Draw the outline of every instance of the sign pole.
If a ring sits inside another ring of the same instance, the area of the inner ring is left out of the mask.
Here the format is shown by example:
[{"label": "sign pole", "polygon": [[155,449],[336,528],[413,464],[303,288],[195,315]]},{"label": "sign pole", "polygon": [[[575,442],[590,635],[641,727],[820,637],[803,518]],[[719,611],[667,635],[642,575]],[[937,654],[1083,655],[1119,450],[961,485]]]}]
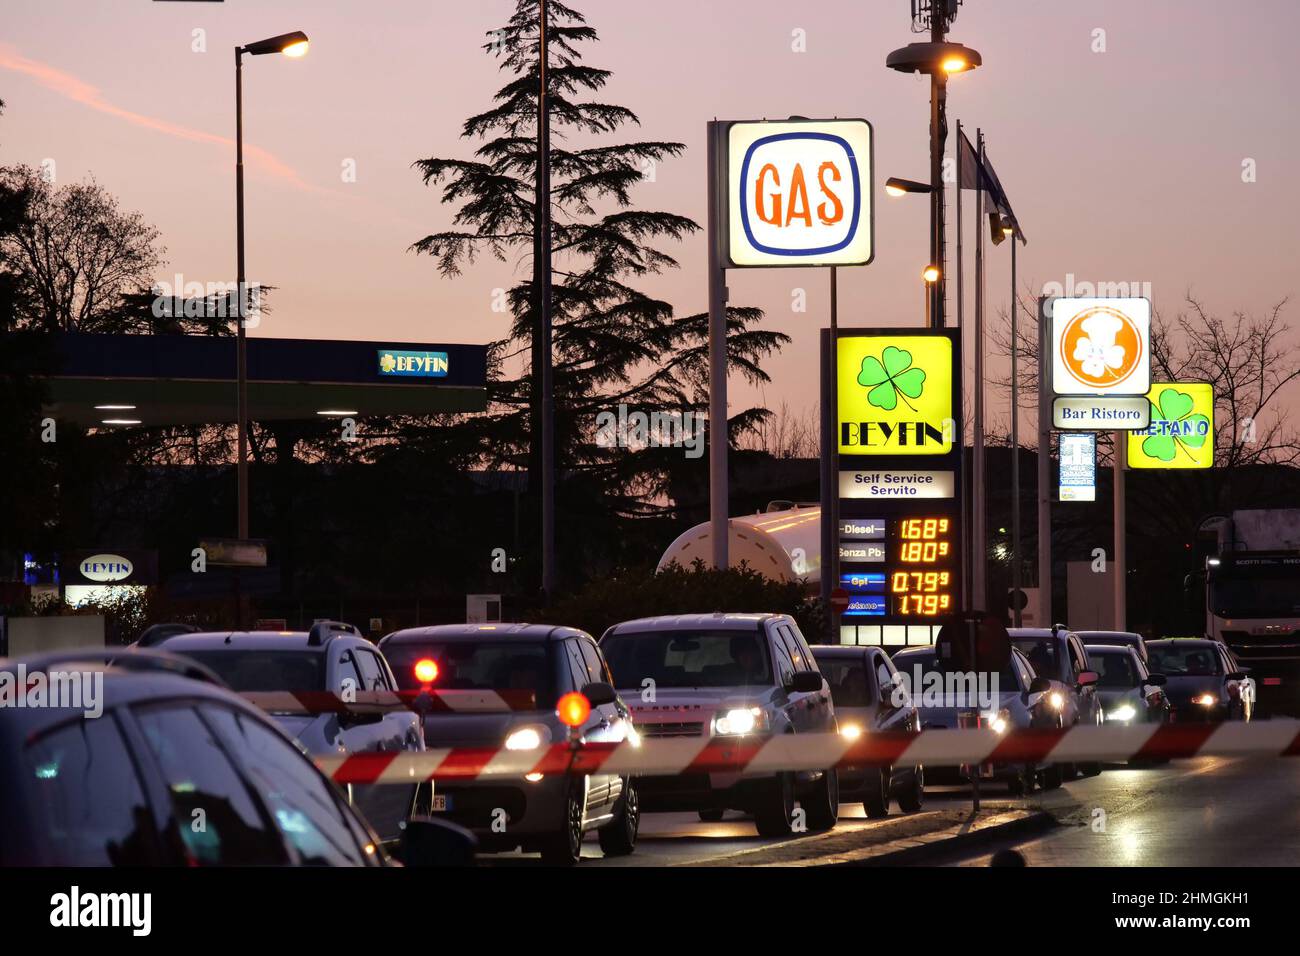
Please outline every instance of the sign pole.
[{"label": "sign pole", "polygon": [[[832,532],[832,538],[829,552],[823,555],[822,566],[823,577],[829,571],[831,586],[837,589],[840,585],[839,572],[839,501],[838,481],[839,471],[838,437],[835,426],[837,421],[836,398],[838,391],[837,366],[838,316],[838,292],[837,267],[832,265],[829,269],[830,275],[830,347],[828,351],[827,370],[829,387],[824,393],[824,398],[830,402],[828,417],[832,425],[829,452],[831,482],[829,500],[829,514],[823,514],[823,518],[829,521]],[[832,606],[830,610],[831,643],[839,644],[840,614]],[[825,449],[822,457],[828,457]],[[826,562],[829,556],[829,570]]]},{"label": "sign pole", "polygon": [[707,220],[709,316],[709,411],[708,438],[710,454],[710,515],[713,567],[724,570],[729,566],[728,545],[728,475],[726,309],[727,292],[720,248],[722,209],[720,205],[725,199],[724,191],[719,188],[719,165],[722,161],[721,137],[726,127],[716,121],[707,123],[707,161],[708,167]]},{"label": "sign pole", "polygon": [[836,644],[836,615],[831,608],[832,589],[839,583],[831,577],[831,554],[838,558],[839,544],[839,527],[832,522],[831,515],[838,513],[838,477],[827,449],[838,449],[836,414],[831,396],[835,393],[834,377],[837,363],[830,331],[823,329],[819,338],[822,373],[820,385],[820,441],[819,472],[821,497],[820,546],[820,598],[827,611],[827,628],[826,641]]},{"label": "sign pole", "polygon": [[1124,462],[1127,432],[1115,432],[1113,462],[1113,503],[1114,549],[1113,562],[1114,626],[1115,630],[1126,630],[1126,487]]},{"label": "sign pole", "polygon": [[1022,611],[1019,600],[1022,584],[1020,525],[1020,478],[1018,400],[1018,345],[1017,322],[1018,306],[1016,289],[1017,273],[1016,245],[1019,230],[1012,237],[1011,260],[1011,411],[1011,436],[1012,460],[1011,465],[1012,523],[1012,565],[1013,623],[1015,627],[1022,627]]},{"label": "sign pole", "polygon": [[[977,189],[975,222],[976,236],[975,256],[974,353],[973,474],[972,478],[971,521],[972,542],[969,547],[972,563],[971,572],[970,603],[972,609],[984,610],[987,602],[986,571],[987,567],[985,470],[984,397],[984,301],[985,295],[983,241],[983,223],[985,211],[985,189]],[[984,141],[982,130],[977,130],[981,183],[983,187]]]},{"label": "sign pole", "polygon": [[1052,384],[1050,310],[1050,298],[1043,296],[1038,298],[1039,364],[1038,454],[1037,465],[1038,499],[1037,531],[1038,535],[1038,562],[1039,620],[1034,623],[1039,626],[1052,626],[1052,573],[1050,504],[1051,496],[1050,471],[1052,414],[1051,409]]}]

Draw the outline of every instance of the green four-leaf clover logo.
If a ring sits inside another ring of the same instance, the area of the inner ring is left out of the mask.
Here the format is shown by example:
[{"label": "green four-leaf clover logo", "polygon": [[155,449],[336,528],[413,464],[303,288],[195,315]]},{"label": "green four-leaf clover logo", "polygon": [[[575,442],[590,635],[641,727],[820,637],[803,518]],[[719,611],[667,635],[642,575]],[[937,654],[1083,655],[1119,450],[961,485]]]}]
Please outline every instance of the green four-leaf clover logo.
[{"label": "green four-leaf clover logo", "polygon": [[892,346],[887,346],[879,359],[871,354],[864,358],[857,380],[860,385],[869,389],[867,398],[870,404],[888,411],[896,409],[900,397],[910,410],[917,411],[906,398],[918,399],[922,395],[926,374],[923,369],[911,367],[913,358],[909,351]]},{"label": "green four-leaf clover logo", "polygon": [[1203,447],[1209,432],[1209,419],[1203,413],[1191,414],[1195,402],[1190,394],[1168,387],[1160,393],[1157,404],[1153,402],[1151,416],[1153,427],[1156,421],[1168,422],[1171,427],[1168,434],[1153,434],[1142,441],[1142,452],[1149,457],[1166,462],[1173,461],[1180,447],[1189,458],[1195,458],[1188,449]]}]

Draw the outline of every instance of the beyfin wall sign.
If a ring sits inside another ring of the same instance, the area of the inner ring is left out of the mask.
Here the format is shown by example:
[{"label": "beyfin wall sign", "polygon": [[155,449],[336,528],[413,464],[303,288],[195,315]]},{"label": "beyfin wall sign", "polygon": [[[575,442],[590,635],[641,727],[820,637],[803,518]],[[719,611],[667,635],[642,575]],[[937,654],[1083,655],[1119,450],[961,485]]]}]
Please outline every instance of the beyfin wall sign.
[{"label": "beyfin wall sign", "polygon": [[823,120],[792,119],[787,121],[748,121],[727,123],[725,149],[718,151],[726,169],[713,171],[726,186],[725,222],[718,235],[722,261],[731,267],[814,266],[852,266],[869,264],[874,256],[873,133],[871,125],[864,119]]}]

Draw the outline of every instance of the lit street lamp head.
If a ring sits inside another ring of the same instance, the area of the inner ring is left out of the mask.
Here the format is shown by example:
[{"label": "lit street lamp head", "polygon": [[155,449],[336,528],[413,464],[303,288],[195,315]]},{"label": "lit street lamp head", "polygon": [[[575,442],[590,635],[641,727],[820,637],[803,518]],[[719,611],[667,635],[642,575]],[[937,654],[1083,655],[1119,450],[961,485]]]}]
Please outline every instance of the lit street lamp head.
[{"label": "lit street lamp head", "polygon": [[934,191],[932,185],[925,183],[897,177],[890,177],[885,184],[885,190],[889,196],[900,196],[910,193],[919,193],[928,194]]},{"label": "lit street lamp head", "polygon": [[938,266],[932,264],[927,266],[923,271],[922,276],[927,284],[933,284],[938,281],[941,276],[941,271]]},{"label": "lit street lamp head", "polygon": [[982,57],[976,50],[955,42],[916,42],[895,50],[887,56],[886,67],[902,72],[947,75],[971,70],[982,65]]},{"label": "lit street lamp head", "polygon": [[276,53],[282,53],[287,56],[297,58],[304,56],[308,49],[309,43],[307,35],[301,31],[294,31],[245,45],[240,50],[251,55],[262,55]]}]

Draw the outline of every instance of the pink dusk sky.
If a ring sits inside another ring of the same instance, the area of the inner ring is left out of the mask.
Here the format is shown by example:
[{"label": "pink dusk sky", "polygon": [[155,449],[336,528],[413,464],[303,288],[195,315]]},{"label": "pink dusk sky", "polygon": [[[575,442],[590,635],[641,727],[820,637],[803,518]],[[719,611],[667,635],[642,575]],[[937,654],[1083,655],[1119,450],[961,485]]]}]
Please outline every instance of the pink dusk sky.
[{"label": "pink dusk sky", "polygon": [[[256,335],[478,343],[506,334],[508,317],[492,311],[492,291],[527,274],[528,258],[502,264],[486,258],[453,281],[406,247],[449,222],[450,212],[410,165],[426,156],[469,156],[474,145],[458,138],[463,119],[488,107],[504,76],[479,46],[514,11],[514,0],[227,0],[223,4],[149,0],[4,0],[0,46],[0,164],[53,162],[59,184],[91,176],[160,228],[168,256],[160,280],[227,281],[234,279],[233,46],[299,28],[311,35],[311,52],[302,60],[262,57],[245,59],[249,278],[279,287]],[[1155,309],[1172,316],[1189,290],[1214,310],[1259,312],[1297,290],[1300,189],[1294,39],[1300,32],[1300,4],[1287,0],[1243,4],[1219,0],[967,0],[951,36],[981,51],[985,66],[950,83],[949,121],[984,129],[991,157],[1030,240],[1018,259],[1023,290],[1076,280],[1149,283]],[[615,70],[603,99],[634,109],[643,124],[621,137],[682,141],[688,150],[637,188],[640,205],[705,218],[705,121],[798,115],[865,117],[876,136],[876,259],[868,267],[841,271],[841,325],[906,326],[922,323],[921,269],[927,257],[927,206],[919,197],[887,200],[880,185],[887,175],[927,178],[928,85],[884,68],[887,52],[912,40],[907,0],[571,0],[602,38],[582,48],[587,64]],[[828,276],[816,270],[736,270],[728,277],[732,303],[764,306],[767,324],[795,340],[767,366],[774,380],[762,397],[735,381],[733,398],[809,410],[816,406],[816,328],[826,322]],[[705,244],[700,235],[670,250],[684,266],[649,285],[684,314],[706,307]],[[1009,245],[988,251],[989,314],[1009,303]],[[796,288],[807,290],[807,312],[791,310]],[[1257,181],[1243,182],[1244,161],[1254,160]],[[195,30],[203,30],[207,52],[194,52]],[[355,160],[356,182],[341,179],[348,160]],[[995,421],[1004,417],[1005,401],[991,400]],[[1102,30],[1106,52],[1093,51]]]}]

